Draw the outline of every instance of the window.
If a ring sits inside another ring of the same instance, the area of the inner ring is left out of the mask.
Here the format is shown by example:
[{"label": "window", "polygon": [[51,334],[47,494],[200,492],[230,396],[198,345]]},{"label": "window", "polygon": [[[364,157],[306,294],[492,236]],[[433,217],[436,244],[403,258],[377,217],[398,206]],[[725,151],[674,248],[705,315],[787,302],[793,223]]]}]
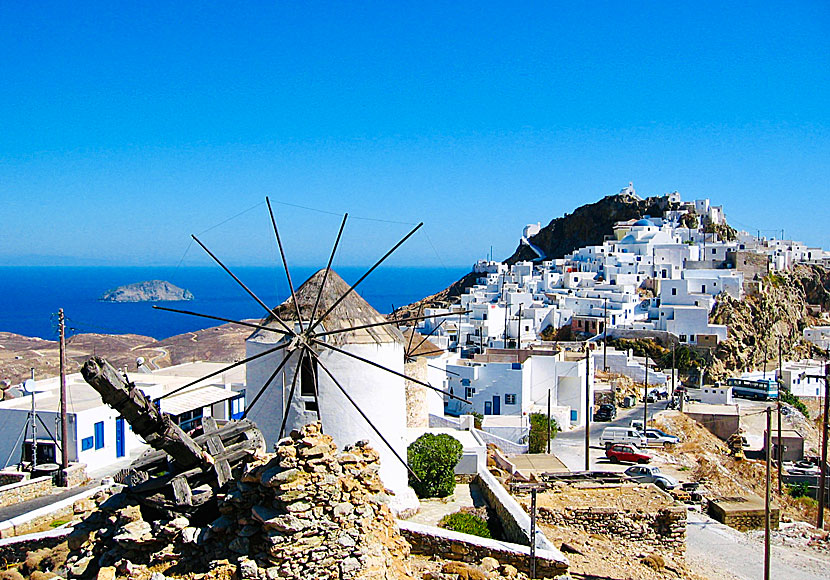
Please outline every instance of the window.
[{"label": "window", "polygon": [[94,445],[94,438],[92,437],[88,437],[81,440],[81,449],[82,451],[86,451],[92,449]]},{"label": "window", "polygon": [[314,397],[316,390],[316,383],[315,378],[317,374],[317,361],[312,357],[304,357],[300,375],[300,395],[306,397]]},{"label": "window", "polygon": [[521,363],[515,362],[516,363],[511,363],[511,369],[514,370],[521,370],[522,368],[522,367]]},{"label": "window", "polygon": [[104,422],[97,422],[94,426],[94,447],[96,450],[104,448]]},{"label": "window", "polygon": [[235,420],[241,418],[245,410],[245,393],[243,390],[241,395],[235,398],[230,401],[230,411],[231,419]]},{"label": "window", "polygon": [[468,386],[472,383],[470,383],[470,379],[464,378],[462,378],[461,381],[461,385],[464,386]]},{"label": "window", "polygon": [[671,289],[672,291],[672,295],[676,295],[677,293],[677,288],[673,288]]},{"label": "window", "polygon": [[516,394],[512,394],[508,393],[509,394],[505,394],[505,404],[508,405],[515,405],[516,403]]},{"label": "window", "polygon": [[682,342],[687,342],[687,337],[685,334],[681,334],[679,337],[679,340]]},{"label": "window", "polygon": [[706,291],[706,286],[704,283],[702,286],[702,292],[705,293]]},{"label": "window", "polygon": [[466,387],[465,390],[465,399],[471,399],[475,394],[475,388],[473,387]]},{"label": "window", "polygon": [[203,415],[203,408],[200,408],[185,412],[179,415],[177,419],[180,428],[185,431],[189,431],[201,426]]}]

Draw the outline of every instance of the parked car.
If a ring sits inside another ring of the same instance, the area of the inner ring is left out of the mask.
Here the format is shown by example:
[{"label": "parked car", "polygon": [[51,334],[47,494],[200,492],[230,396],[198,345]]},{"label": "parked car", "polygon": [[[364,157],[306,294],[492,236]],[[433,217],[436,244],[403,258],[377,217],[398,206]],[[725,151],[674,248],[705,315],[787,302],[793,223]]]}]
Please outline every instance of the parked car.
[{"label": "parked car", "polygon": [[659,467],[642,465],[638,465],[627,468],[624,474],[640,483],[652,483],[661,489],[666,490],[674,489],[679,486],[678,480],[662,472]]},{"label": "parked car", "polygon": [[643,434],[634,428],[630,427],[607,427],[602,432],[599,440],[601,445],[607,449],[616,444],[631,444],[642,447],[646,446],[647,440]]},{"label": "parked car", "polygon": [[594,421],[611,421],[616,417],[617,413],[617,409],[615,405],[611,404],[601,404],[594,416]]},{"label": "parked car", "polygon": [[678,437],[664,432],[656,428],[647,428],[644,433],[648,441],[647,444],[651,446],[672,445],[679,443],[679,439]]},{"label": "parked car", "polygon": [[647,463],[651,460],[651,456],[643,452],[636,446],[628,444],[615,444],[606,450],[606,456],[614,463],[624,462],[641,463]]}]

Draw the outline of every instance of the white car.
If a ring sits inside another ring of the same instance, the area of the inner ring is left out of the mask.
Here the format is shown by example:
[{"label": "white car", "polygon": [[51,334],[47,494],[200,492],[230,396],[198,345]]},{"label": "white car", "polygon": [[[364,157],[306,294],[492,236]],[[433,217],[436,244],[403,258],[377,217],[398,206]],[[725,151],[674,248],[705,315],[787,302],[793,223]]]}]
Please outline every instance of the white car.
[{"label": "white car", "polygon": [[623,473],[639,483],[653,483],[659,488],[665,490],[674,489],[679,486],[678,480],[662,472],[659,467],[642,465],[637,465],[629,468]]},{"label": "white car", "polygon": [[669,434],[655,428],[647,428],[644,434],[647,440],[647,445],[653,446],[672,445],[679,443],[679,439],[677,436]]}]

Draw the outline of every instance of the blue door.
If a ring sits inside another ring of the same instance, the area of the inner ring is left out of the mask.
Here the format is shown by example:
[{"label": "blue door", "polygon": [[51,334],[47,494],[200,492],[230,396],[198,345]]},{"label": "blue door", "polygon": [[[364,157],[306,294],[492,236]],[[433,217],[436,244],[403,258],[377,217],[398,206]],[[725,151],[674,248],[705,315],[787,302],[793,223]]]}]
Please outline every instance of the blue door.
[{"label": "blue door", "polygon": [[485,401],[484,404],[484,415],[491,415],[492,413],[492,403],[489,401]]},{"label": "blue door", "polygon": [[116,419],[116,441],[115,439],[116,446],[116,457],[120,458],[125,456],[125,442],[124,419],[120,417]]},{"label": "blue door", "polygon": [[500,415],[500,396],[493,396],[493,400],[492,404],[493,414],[496,415]]}]

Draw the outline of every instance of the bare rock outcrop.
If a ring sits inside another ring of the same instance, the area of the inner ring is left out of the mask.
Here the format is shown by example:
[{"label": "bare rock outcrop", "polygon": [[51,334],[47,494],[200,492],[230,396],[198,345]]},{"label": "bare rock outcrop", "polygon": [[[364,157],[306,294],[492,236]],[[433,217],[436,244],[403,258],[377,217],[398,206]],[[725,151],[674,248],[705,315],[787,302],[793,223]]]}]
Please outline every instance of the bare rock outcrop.
[{"label": "bare rock outcrop", "polygon": [[393,517],[386,504],[388,495],[378,475],[379,454],[363,442],[338,452],[330,436],[321,433],[319,424],[311,424],[279,442],[275,452],[248,464],[220,495],[212,521],[192,521],[182,515],[170,520],[158,519],[133,503],[125,492],[113,496],[72,533],[68,543],[72,551],[68,559],[69,578],[92,578],[104,567],[113,567],[119,576],[141,577],[145,571],[163,569],[168,578],[195,573],[221,578],[220,570],[231,568],[239,580],[275,580],[279,578],[329,578],[405,580],[413,579],[407,560],[410,545],[398,534]]}]

